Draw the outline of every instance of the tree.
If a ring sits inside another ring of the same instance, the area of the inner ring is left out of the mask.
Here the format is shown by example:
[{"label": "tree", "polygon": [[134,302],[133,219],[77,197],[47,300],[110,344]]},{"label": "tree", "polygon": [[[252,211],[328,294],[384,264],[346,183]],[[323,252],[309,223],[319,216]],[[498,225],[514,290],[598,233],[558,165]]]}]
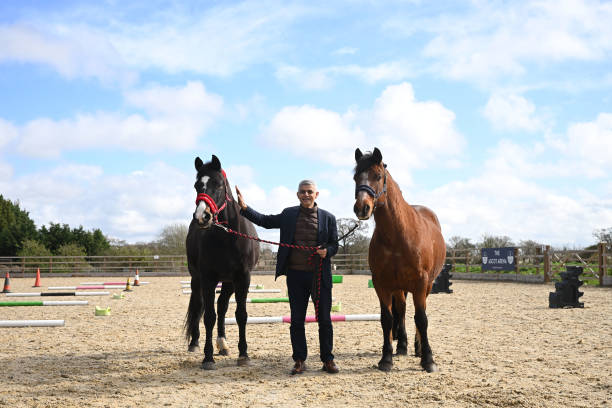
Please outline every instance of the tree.
[{"label": "tree", "polygon": [[[366,239],[369,246],[369,238],[365,235],[368,229],[368,224],[361,222],[357,222],[349,218],[339,218],[337,221],[337,227],[339,238],[343,238],[339,242],[339,250],[341,250],[343,254],[361,252],[363,249],[363,244]],[[344,236],[355,227],[357,228],[352,233],[345,237]],[[360,251],[355,251],[358,246]],[[365,249],[367,252],[367,245]]]},{"label": "tree", "polygon": [[612,227],[596,230],[593,233],[593,235],[598,241],[606,244],[606,248],[608,251],[612,251]]},{"label": "tree", "polygon": [[14,203],[0,195],[0,256],[15,256],[22,247],[23,241],[27,239],[35,239],[37,235],[35,223],[30,218],[28,212],[20,209],[18,201]]},{"label": "tree", "polygon": [[188,231],[188,226],[179,223],[165,226],[160,234],[157,242],[161,248],[173,253],[185,253],[186,249],[185,243]]},{"label": "tree", "polygon": [[511,247],[515,246],[510,237],[504,236],[496,236],[485,234],[482,242],[479,246],[482,248],[494,248]]},{"label": "tree", "polygon": [[22,248],[18,251],[17,255],[21,257],[34,257],[43,256],[47,257],[52,255],[50,251],[41,243],[39,241],[28,239],[22,242]]},{"label": "tree", "polygon": [[448,247],[452,249],[458,250],[473,249],[475,248],[475,245],[471,243],[469,238],[466,238],[458,236],[452,236],[448,241]]}]

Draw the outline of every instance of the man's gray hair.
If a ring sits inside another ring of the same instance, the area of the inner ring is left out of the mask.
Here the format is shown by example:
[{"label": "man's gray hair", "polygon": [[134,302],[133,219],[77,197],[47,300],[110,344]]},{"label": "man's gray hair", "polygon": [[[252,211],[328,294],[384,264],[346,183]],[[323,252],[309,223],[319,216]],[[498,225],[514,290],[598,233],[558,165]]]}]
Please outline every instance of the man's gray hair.
[{"label": "man's gray hair", "polygon": [[315,182],[312,180],[307,179],[300,181],[300,182],[298,186],[298,191],[302,186],[309,185],[313,186],[314,190],[317,190],[317,186]]}]

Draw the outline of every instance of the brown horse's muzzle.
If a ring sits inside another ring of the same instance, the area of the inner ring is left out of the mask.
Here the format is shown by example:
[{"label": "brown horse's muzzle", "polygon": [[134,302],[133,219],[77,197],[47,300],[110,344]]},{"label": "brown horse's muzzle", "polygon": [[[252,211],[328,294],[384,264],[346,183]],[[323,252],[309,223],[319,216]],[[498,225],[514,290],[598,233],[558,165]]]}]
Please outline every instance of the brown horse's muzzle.
[{"label": "brown horse's muzzle", "polygon": [[357,197],[353,210],[357,218],[361,220],[367,220],[371,217],[373,209],[373,201],[371,197],[367,193],[363,192],[358,192]]}]

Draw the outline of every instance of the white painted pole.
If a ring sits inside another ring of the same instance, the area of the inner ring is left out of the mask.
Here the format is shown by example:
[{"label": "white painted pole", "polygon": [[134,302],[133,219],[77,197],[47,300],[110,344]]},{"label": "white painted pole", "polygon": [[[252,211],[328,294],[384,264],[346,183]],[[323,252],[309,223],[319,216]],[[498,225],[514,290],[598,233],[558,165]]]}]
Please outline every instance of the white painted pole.
[{"label": "white painted pole", "polygon": [[[349,321],[380,321],[380,314],[357,314],[355,315],[331,315],[331,320],[336,322]],[[291,319],[290,316],[278,316],[274,317],[247,317],[247,324],[283,323],[290,323]],[[235,318],[225,318],[225,325],[233,325],[237,323]],[[305,320],[306,323],[316,322],[315,317],[313,316],[307,316]]]},{"label": "white painted pole", "polygon": [[88,301],[84,300],[82,301],[43,301],[43,306],[63,306],[82,305],[87,305]]},{"label": "white painted pole", "polygon": [[[88,286],[102,285],[107,286],[125,286],[127,282],[83,282],[79,285]],[[147,282],[139,281],[139,285],[143,285],[150,284],[150,282]]]},{"label": "white painted pole", "polygon": [[0,327],[53,327],[64,326],[65,323],[64,320],[0,320]]}]

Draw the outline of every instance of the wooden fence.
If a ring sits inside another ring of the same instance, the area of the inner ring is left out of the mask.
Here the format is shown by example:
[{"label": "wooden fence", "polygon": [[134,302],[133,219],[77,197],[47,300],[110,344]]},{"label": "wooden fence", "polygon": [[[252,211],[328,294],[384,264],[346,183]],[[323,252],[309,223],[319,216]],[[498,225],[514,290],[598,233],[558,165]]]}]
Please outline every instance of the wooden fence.
[{"label": "wooden fence", "polygon": [[[555,250],[548,246],[533,248],[515,248],[516,267],[514,271],[502,273],[498,272],[482,272],[481,267],[481,252],[479,248],[460,250],[448,249],[446,263],[450,263],[457,278],[469,274],[473,279],[490,278],[494,276],[509,277],[511,274],[530,277],[530,281],[550,282],[569,265],[582,266],[584,271],[583,280],[595,281],[600,285],[612,285],[612,253],[606,250],[606,246],[602,243],[593,250]],[[128,276],[138,269],[140,273],[155,275],[188,275],[186,255],[150,255],[148,256],[103,256],[81,257],[77,256],[25,257],[0,257],[0,272],[3,277],[6,271],[16,275],[30,276],[38,270],[42,273],[52,273],[76,275],[117,275]],[[369,273],[367,254],[337,254],[332,261],[332,267],[337,273],[354,274]],[[269,253],[261,257],[254,271],[261,273],[273,271],[276,263],[275,254]]]}]

